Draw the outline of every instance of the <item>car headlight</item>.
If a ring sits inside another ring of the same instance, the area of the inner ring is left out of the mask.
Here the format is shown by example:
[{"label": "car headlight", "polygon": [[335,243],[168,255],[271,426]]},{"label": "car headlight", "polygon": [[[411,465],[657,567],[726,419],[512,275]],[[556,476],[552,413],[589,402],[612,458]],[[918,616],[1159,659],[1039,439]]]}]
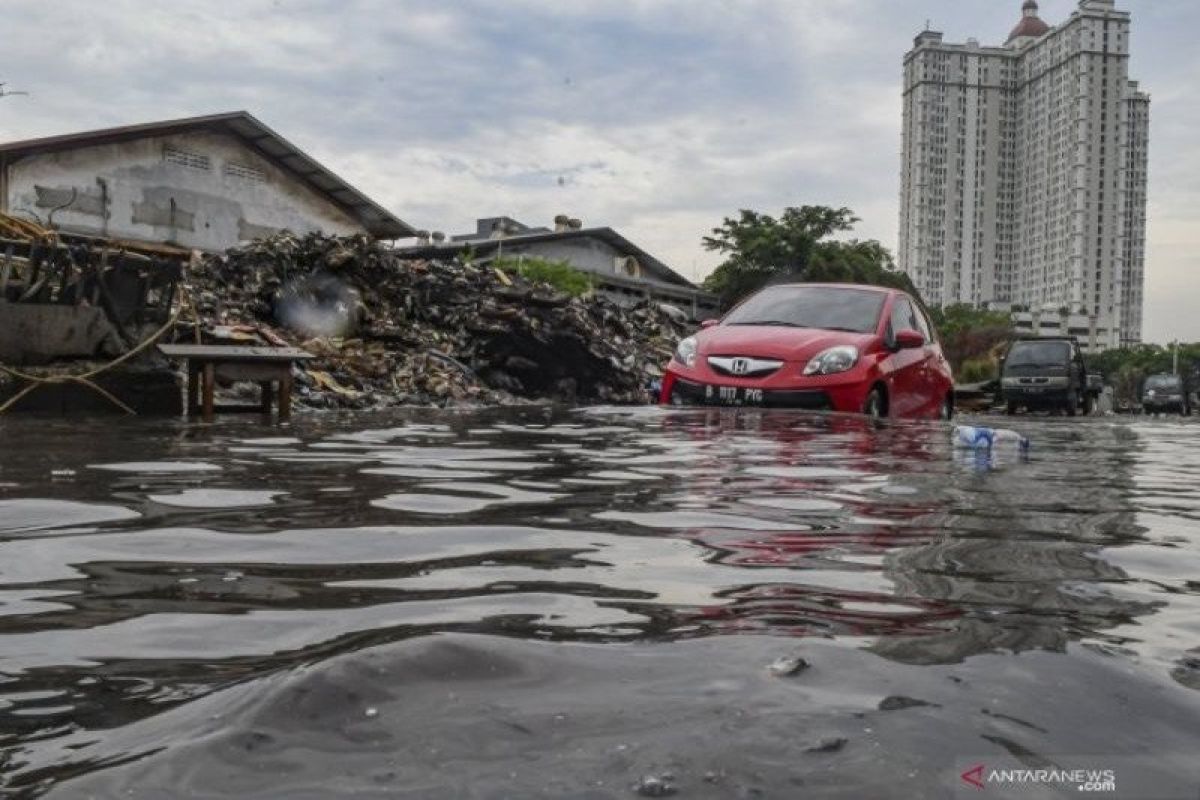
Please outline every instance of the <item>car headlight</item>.
[{"label": "car headlight", "polygon": [[698,342],[694,336],[689,336],[681,341],[677,347],[674,356],[677,361],[685,366],[692,367],[695,365],[698,349]]},{"label": "car headlight", "polygon": [[803,374],[807,376],[814,375],[826,375],[844,372],[853,368],[858,362],[860,353],[857,347],[850,345],[844,345],[827,349],[811,359],[804,369]]}]

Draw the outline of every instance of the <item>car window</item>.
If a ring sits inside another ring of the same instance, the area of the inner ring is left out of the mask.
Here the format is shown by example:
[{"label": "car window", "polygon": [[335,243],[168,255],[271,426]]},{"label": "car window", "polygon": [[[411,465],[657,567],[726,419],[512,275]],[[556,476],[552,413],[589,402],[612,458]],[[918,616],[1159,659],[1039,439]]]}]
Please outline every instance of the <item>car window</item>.
[{"label": "car window", "polygon": [[766,288],[751,297],[728,314],[723,321],[723,325],[747,325],[782,326],[846,331],[858,333],[874,333],[877,329],[881,311],[886,295],[879,291],[845,288],[785,285]]},{"label": "car window", "polygon": [[1181,381],[1179,377],[1171,375],[1159,375],[1148,378],[1146,384],[1147,388],[1174,388],[1181,385]]},{"label": "car window", "polygon": [[893,339],[895,334],[903,330],[912,330],[924,333],[916,320],[914,311],[911,304],[906,298],[899,297],[894,301],[891,320],[891,332]]},{"label": "car window", "polygon": [[1071,357],[1071,348],[1067,342],[1059,341],[1023,341],[1013,345],[1006,360],[1008,366],[1049,366],[1064,365]]},{"label": "car window", "polygon": [[933,341],[932,328],[923,309],[916,305],[913,305],[914,317],[917,324],[917,330],[922,333],[927,343]]}]

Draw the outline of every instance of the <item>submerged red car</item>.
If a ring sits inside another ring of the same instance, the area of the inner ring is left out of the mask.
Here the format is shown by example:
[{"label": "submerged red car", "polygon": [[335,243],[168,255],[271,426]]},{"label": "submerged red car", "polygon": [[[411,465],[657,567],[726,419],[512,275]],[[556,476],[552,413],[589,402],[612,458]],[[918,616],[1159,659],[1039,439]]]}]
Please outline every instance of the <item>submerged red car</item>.
[{"label": "submerged red car", "polygon": [[855,413],[894,418],[948,418],[954,413],[952,372],[922,308],[905,292],[887,288],[846,284],[788,284],[768,287],[749,297],[720,320],[705,321],[700,332],[681,341],[666,371],[659,400],[663,404],[785,407]]}]

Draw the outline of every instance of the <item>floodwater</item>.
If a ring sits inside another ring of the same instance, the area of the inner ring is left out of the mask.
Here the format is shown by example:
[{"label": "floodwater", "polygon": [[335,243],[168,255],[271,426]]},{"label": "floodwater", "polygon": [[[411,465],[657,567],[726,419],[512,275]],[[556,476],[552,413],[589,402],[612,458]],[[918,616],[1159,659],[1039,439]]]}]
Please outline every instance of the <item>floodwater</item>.
[{"label": "floodwater", "polygon": [[1200,424],[1176,419],[1010,419],[1035,442],[1030,456],[988,459],[951,451],[947,426],[770,412],[639,409],[557,410],[534,409],[307,417],[286,428],[225,419],[210,427],[170,421],[52,421],[0,417],[0,797],[242,798],[971,797],[980,791],[960,775],[981,764],[991,797],[1079,797],[1075,783],[995,783],[996,770],[1112,770],[1113,797],[1200,798]]}]

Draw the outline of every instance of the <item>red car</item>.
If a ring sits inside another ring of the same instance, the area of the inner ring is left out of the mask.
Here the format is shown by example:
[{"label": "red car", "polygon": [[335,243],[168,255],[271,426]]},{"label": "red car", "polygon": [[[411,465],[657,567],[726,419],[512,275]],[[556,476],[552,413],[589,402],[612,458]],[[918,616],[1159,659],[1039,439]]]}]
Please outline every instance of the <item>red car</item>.
[{"label": "red car", "polygon": [[855,413],[894,418],[950,418],[953,413],[953,376],[921,305],[903,291],[879,287],[844,284],[787,284],[764,288],[741,303],[720,320],[705,321],[700,332],[680,342],[663,379],[660,398],[662,404],[789,407]]}]

